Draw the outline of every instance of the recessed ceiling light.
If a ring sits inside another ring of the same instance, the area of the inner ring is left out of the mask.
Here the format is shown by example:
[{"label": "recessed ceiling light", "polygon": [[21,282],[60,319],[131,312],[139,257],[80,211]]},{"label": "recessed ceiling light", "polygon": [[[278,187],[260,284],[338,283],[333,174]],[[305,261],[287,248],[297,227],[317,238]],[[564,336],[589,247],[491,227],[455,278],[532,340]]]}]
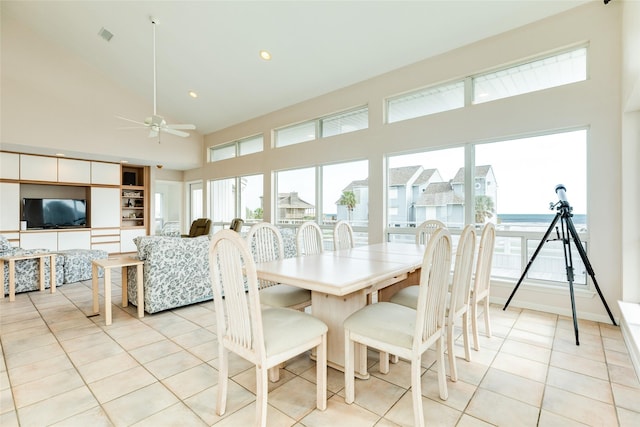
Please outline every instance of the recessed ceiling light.
[{"label": "recessed ceiling light", "polygon": [[56,153],[56,156],[63,157],[65,157],[65,154],[63,153]]},{"label": "recessed ceiling light", "polygon": [[129,162],[126,160],[123,160],[119,161],[123,164],[125,164]]},{"label": "recessed ceiling light", "polygon": [[189,91],[188,93],[190,97],[194,98],[198,98],[198,94],[194,91]]},{"label": "recessed ceiling light", "polygon": [[261,50],[259,54],[260,54],[260,56],[263,60],[267,61],[271,60],[272,56],[271,55],[268,51],[264,50]]}]

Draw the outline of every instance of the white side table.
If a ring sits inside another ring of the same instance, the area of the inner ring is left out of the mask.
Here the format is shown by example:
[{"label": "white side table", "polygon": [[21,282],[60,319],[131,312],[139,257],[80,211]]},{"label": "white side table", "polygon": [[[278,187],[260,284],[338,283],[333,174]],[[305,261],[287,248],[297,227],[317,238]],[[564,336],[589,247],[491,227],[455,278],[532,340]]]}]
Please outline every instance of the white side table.
[{"label": "white side table", "polygon": [[106,325],[111,325],[112,321],[111,298],[111,269],[120,267],[122,270],[122,306],[127,308],[128,304],[127,288],[128,286],[127,271],[128,266],[137,266],[137,305],[138,317],[142,318],[144,314],[143,272],[143,261],[136,258],[128,257],[101,259],[92,260],[92,279],[93,301],[93,310],[94,314],[99,313],[98,278],[98,267],[104,268],[104,292]]}]

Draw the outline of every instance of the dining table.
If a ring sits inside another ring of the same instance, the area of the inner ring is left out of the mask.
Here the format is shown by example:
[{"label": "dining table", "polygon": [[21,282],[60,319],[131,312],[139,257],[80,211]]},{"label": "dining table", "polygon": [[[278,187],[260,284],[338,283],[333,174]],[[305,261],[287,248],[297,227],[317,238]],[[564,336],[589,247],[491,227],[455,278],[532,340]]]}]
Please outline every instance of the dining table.
[{"label": "dining table", "polygon": [[[327,349],[327,365],[344,372],[344,320],[372,300],[385,301],[401,288],[419,283],[420,274],[425,248],[424,244],[385,242],[317,254],[257,263],[256,268],[258,278],[274,282],[286,284],[310,290],[312,298],[311,314],[325,322],[328,326]],[[366,363],[366,348],[356,347],[356,376],[364,379],[368,378]],[[370,298],[373,294],[378,298]]]}]

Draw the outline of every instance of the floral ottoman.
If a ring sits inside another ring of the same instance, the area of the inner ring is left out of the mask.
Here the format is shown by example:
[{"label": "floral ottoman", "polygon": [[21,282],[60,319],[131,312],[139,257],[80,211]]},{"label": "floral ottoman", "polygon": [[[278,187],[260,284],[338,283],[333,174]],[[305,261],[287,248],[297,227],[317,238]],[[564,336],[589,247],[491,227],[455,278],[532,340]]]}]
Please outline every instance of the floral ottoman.
[{"label": "floral ottoman", "polygon": [[[92,261],[95,259],[104,259],[108,258],[108,252],[101,250],[73,249],[67,250],[57,251],[58,259],[64,258],[57,263],[63,264],[64,278],[64,283],[70,283],[92,279]],[[99,277],[102,277],[104,273],[103,269],[99,269]]]}]

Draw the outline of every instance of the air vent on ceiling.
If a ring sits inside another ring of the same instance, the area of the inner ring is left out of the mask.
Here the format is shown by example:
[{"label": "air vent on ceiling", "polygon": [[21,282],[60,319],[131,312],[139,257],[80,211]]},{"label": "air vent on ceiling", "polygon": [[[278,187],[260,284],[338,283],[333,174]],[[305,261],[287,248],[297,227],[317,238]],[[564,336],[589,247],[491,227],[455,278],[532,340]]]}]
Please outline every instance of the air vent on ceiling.
[{"label": "air vent on ceiling", "polygon": [[98,35],[108,42],[110,41],[113,36],[113,33],[112,33],[103,27],[102,27],[99,32]]}]

